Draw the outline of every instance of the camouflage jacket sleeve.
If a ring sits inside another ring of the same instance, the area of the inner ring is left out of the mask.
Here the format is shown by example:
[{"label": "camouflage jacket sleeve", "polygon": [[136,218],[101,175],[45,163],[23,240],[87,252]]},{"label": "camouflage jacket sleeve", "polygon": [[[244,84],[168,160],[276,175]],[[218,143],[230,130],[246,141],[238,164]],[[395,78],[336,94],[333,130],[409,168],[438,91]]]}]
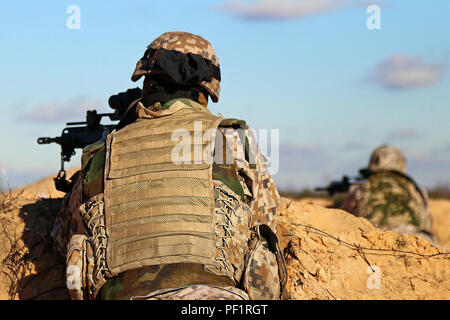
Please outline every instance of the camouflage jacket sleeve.
[{"label": "camouflage jacket sleeve", "polygon": [[75,181],[72,190],[66,194],[62,207],[58,213],[52,232],[52,236],[54,240],[55,247],[62,255],[66,256],[67,247],[73,235],[85,235],[85,229],[84,222],[79,210],[85,200],[103,192],[103,176],[105,153],[105,146],[104,141],[100,141],[91,145],[87,146],[83,149],[81,170],[76,173],[71,179]]},{"label": "camouflage jacket sleeve", "polygon": [[367,193],[365,184],[363,183],[356,183],[350,186],[348,194],[343,203],[341,207],[341,209],[353,214],[356,216],[365,216],[358,212],[358,205],[362,202],[363,202],[364,197]]},{"label": "camouflage jacket sleeve", "polygon": [[85,230],[81,215],[79,213],[79,208],[83,201],[82,190],[82,175],[80,170],[76,174],[75,182],[71,191],[67,193],[64,199],[62,208],[59,211],[56,218],[51,234],[54,241],[54,246],[57,251],[61,253],[61,255],[66,256],[68,245],[73,235],[78,234],[85,235]]},{"label": "camouflage jacket sleeve", "polygon": [[[256,143],[256,139],[253,131],[249,129],[238,131],[241,129],[219,128],[226,138],[227,143],[232,145],[233,158],[235,162],[237,173],[237,177],[244,191],[245,196],[249,199],[249,204],[252,210],[252,220],[251,225],[255,225],[261,223],[269,225],[275,233],[276,227],[276,209],[281,201],[278,191],[266,165],[267,159],[261,152]],[[242,131],[245,133],[243,136]]]}]

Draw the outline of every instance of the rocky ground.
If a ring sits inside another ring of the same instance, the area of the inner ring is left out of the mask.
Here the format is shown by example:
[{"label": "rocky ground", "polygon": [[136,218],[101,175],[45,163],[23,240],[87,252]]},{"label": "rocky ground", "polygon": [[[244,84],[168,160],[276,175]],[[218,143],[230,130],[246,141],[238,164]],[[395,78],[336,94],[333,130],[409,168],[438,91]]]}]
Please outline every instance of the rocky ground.
[{"label": "rocky ground", "polygon": [[[289,275],[288,288],[293,299],[450,299],[450,256],[444,253],[450,246],[450,200],[430,200],[430,207],[434,222],[433,228],[438,243],[432,244],[421,237],[380,230],[364,219],[355,217],[341,210],[329,209],[330,201],[326,199],[312,199],[292,200],[284,198],[279,212],[277,232],[285,254]],[[0,299],[69,299],[64,280],[64,259],[54,253],[50,236],[53,220],[61,204],[61,193],[55,191],[51,178],[42,180],[25,188],[0,195]]]}]

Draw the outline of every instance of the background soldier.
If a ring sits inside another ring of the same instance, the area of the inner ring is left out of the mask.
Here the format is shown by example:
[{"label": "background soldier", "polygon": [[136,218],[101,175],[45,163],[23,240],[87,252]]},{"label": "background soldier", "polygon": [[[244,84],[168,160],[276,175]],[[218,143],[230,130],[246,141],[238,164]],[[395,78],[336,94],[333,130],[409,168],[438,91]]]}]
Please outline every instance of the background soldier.
[{"label": "background soldier", "polygon": [[[142,96],[131,104],[116,128],[105,140],[83,148],[81,173],[75,179],[74,188],[61,211],[53,232],[58,249],[67,256],[67,283],[73,299],[279,299],[284,291],[287,273],[277,237],[275,216],[280,197],[255,142],[254,137],[244,121],[212,115],[207,109],[208,99],[218,102],[220,89],[220,65],[211,44],[200,36],[183,32],[169,32],[163,34],[151,43],[138,63],[132,76],[133,82],[144,76]],[[194,139],[174,141],[174,132],[181,132]],[[174,151],[179,146],[184,153],[181,161],[174,161]],[[196,151],[201,150],[204,156],[199,159]],[[208,155],[213,155],[213,163],[207,161]],[[203,140],[195,139],[197,133]]]},{"label": "background soldier", "polygon": [[426,191],[418,186],[414,180],[407,175],[406,159],[402,152],[397,148],[390,146],[381,146],[374,150],[371,156],[368,168],[360,170],[361,175],[368,178],[363,182],[354,184],[350,187],[349,194],[345,200],[341,208],[358,216],[364,217],[368,219],[376,225],[380,227],[403,233],[419,233],[429,239],[431,234],[431,218],[428,211],[428,196]]}]

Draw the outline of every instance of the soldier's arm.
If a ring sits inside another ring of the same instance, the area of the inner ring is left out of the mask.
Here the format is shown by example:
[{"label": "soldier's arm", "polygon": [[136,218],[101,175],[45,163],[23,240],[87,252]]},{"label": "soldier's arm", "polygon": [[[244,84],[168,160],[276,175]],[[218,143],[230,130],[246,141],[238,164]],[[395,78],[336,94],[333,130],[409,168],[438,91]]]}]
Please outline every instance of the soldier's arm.
[{"label": "soldier's arm", "polygon": [[365,203],[367,196],[367,183],[356,183],[350,186],[348,194],[343,203],[340,209],[348,212],[356,216],[364,216],[362,212],[359,211],[359,208]]},{"label": "soldier's arm", "polygon": [[[236,167],[237,176],[246,196],[249,200],[249,204],[252,210],[252,224],[263,223],[269,225],[272,230],[276,230],[276,209],[281,201],[278,191],[266,165],[266,159],[257,146],[255,137],[253,135],[252,131],[248,129],[244,130],[245,138],[238,129],[231,129],[220,129],[226,137],[227,142],[230,143]],[[245,149],[244,142],[246,136],[248,140],[248,148]]]}]

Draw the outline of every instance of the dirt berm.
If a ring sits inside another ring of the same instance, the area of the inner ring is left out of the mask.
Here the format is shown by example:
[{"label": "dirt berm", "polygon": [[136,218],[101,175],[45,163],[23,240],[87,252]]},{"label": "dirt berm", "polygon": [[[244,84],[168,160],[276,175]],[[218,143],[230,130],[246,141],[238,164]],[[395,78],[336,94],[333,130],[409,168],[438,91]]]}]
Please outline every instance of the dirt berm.
[{"label": "dirt berm", "polygon": [[[341,210],[328,209],[322,206],[329,203],[323,200],[319,201],[310,200],[292,201],[284,198],[278,219],[278,235],[285,253],[289,276],[288,287],[293,299],[450,299],[450,255],[444,254],[445,248],[438,245],[433,245],[419,236],[400,234],[390,231],[383,231],[375,227],[366,219],[356,217]],[[442,208],[434,222],[445,223],[447,228],[444,232],[449,233],[450,207],[450,200],[439,200],[439,206],[432,201],[432,209]]]},{"label": "dirt berm", "polygon": [[[279,211],[277,231],[285,254],[289,276],[288,287],[293,299],[450,299],[450,256],[443,254],[445,247],[434,246],[420,237],[379,230],[365,219],[355,217],[343,211],[324,208],[330,203],[326,200],[307,200],[293,201],[284,198]],[[56,214],[62,203],[61,194],[54,190],[53,181],[49,178],[25,188],[0,195],[0,299],[69,299],[64,278],[64,260],[53,251],[50,235]],[[431,200],[431,207],[439,242],[449,246],[450,200]]]}]

